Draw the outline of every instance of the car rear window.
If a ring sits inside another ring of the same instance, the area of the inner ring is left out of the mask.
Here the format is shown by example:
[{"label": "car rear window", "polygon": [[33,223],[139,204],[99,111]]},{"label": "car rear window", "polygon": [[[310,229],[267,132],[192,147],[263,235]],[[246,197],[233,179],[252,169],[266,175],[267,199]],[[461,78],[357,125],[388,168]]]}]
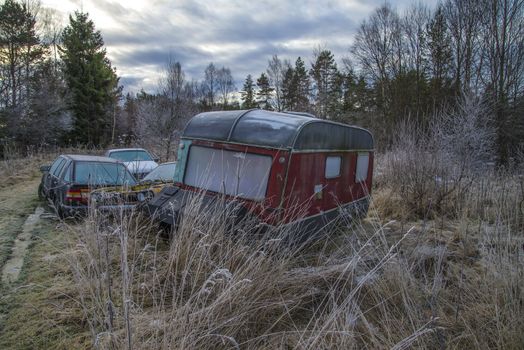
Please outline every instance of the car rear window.
[{"label": "car rear window", "polygon": [[91,162],[77,162],[75,169],[75,183],[93,185],[122,185],[127,184],[132,185],[136,184],[136,181],[123,164],[115,163]]},{"label": "car rear window", "polygon": [[146,151],[140,150],[130,150],[126,151],[117,151],[111,152],[109,153],[109,157],[116,159],[117,159],[123,162],[140,161],[151,161],[152,159],[150,155]]},{"label": "car rear window", "polygon": [[149,180],[153,181],[157,180],[168,181],[173,181],[176,167],[176,163],[172,163],[168,164],[160,165],[148,174],[143,180]]}]

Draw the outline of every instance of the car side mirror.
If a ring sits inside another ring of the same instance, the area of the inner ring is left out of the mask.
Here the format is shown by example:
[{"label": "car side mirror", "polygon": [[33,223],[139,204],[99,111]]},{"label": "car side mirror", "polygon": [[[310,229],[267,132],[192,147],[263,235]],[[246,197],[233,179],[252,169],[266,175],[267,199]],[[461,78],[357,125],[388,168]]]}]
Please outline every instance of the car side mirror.
[{"label": "car side mirror", "polygon": [[157,163],[161,160],[160,159],[159,157],[155,157],[154,159],[153,157],[153,161]]},{"label": "car side mirror", "polygon": [[41,167],[40,165],[40,170],[42,173],[49,172],[49,171],[51,167],[50,165],[42,165]]}]

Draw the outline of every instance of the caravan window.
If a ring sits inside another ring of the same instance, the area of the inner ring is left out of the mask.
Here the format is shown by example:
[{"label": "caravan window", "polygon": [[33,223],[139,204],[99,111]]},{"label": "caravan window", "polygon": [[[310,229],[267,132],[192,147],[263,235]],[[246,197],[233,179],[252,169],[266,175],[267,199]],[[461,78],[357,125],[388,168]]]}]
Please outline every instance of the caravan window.
[{"label": "caravan window", "polygon": [[355,178],[355,182],[361,182],[366,180],[367,178],[368,171],[369,157],[369,153],[359,153],[357,159],[356,171]]},{"label": "caravan window", "polygon": [[191,186],[252,200],[261,200],[265,197],[272,160],[270,156],[203,147],[194,145],[190,148],[184,183]]},{"label": "caravan window", "polygon": [[328,180],[330,178],[334,178],[340,176],[341,168],[341,157],[339,156],[330,156],[326,158],[325,172],[325,176]]}]

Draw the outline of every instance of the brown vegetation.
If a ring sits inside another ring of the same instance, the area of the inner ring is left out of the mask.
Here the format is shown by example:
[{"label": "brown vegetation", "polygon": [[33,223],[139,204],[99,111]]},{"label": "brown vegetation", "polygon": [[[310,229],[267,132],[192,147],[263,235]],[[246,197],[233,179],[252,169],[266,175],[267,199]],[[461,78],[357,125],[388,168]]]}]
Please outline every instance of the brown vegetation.
[{"label": "brown vegetation", "polygon": [[79,301],[67,316],[76,315],[94,345],[100,348],[312,348],[519,348],[524,342],[521,330],[524,325],[523,292],[521,282],[524,276],[520,211],[509,209],[519,205],[523,198],[517,183],[506,177],[507,190],[500,192],[500,186],[484,187],[502,181],[494,178],[470,187],[464,202],[457,206],[451,219],[439,212],[425,220],[406,220],[385,222],[380,215],[393,203],[397,204],[395,189],[382,185],[374,196],[383,197],[381,204],[375,202],[368,218],[349,227],[340,227],[326,239],[304,247],[286,246],[281,239],[290,232],[280,226],[263,238],[256,238],[256,227],[248,222],[239,225],[234,235],[224,223],[224,212],[216,212],[211,218],[189,209],[184,223],[169,241],[164,240],[147,220],[122,216],[109,224],[95,213],[82,225],[71,226],[71,248],[67,255],[75,281],[74,299]]},{"label": "brown vegetation", "polygon": [[[467,172],[459,186],[449,180],[435,181],[432,171],[430,157],[414,148],[412,156],[396,151],[379,155],[373,202],[368,219],[335,229],[328,238],[304,247],[288,246],[283,239],[293,228],[278,227],[261,238],[252,222],[240,223],[234,235],[224,221],[228,214],[218,209],[212,216],[203,216],[195,205],[170,241],[159,235],[157,227],[143,217],[122,215],[111,220],[94,213],[83,223],[60,223],[50,238],[44,234],[30,254],[23,287],[16,294],[6,293],[1,303],[13,303],[5,321],[0,343],[12,347],[40,344],[60,348],[76,347],[119,348],[402,348],[520,348],[524,341],[521,330],[524,325],[523,259],[522,206],[524,199],[522,178],[509,172]],[[417,186],[399,186],[401,179],[420,179]],[[447,196],[442,197],[442,186],[453,188]],[[437,208],[434,198],[443,198]]]}]

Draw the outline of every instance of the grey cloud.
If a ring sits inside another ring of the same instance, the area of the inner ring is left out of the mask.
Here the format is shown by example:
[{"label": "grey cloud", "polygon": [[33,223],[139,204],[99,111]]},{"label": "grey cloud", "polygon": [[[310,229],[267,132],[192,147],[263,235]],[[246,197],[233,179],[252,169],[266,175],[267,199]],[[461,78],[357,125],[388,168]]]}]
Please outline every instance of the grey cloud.
[{"label": "grey cloud", "polygon": [[120,80],[120,85],[124,86],[127,93],[128,92],[137,92],[141,90],[141,89],[145,87],[143,83],[143,78],[139,77],[121,77]]},{"label": "grey cloud", "polygon": [[164,66],[171,55],[176,60],[182,62],[190,61],[195,59],[199,59],[204,56],[204,53],[199,50],[189,46],[149,47],[150,46],[142,47],[134,46],[128,50],[122,51],[117,51],[112,54],[118,62],[125,66],[155,65]]},{"label": "grey cloud", "polygon": [[305,38],[313,36],[326,35],[336,32],[344,31],[348,32],[354,28],[354,23],[346,14],[333,14],[331,15],[323,15],[316,18],[303,18],[296,16],[289,16],[273,22],[269,19],[262,21],[254,21],[250,18],[245,18],[235,21],[228,21],[221,26],[213,36],[237,42],[260,40],[285,41],[295,39]]},{"label": "grey cloud", "polygon": [[[364,0],[357,1],[363,5],[352,11],[347,10],[345,0],[315,1],[265,1],[249,3],[237,0],[193,1],[157,1],[149,3],[145,12],[129,9],[115,1],[91,0],[94,6],[112,18],[121,29],[105,29],[97,24],[97,18],[92,18],[97,28],[102,29],[102,33],[113,64],[124,77],[121,82],[129,90],[136,91],[142,88],[154,89],[153,79],[145,79],[152,75],[158,75],[170,56],[181,63],[188,79],[201,79],[206,66],[212,61],[219,66],[229,66],[239,87],[247,74],[257,76],[266,69],[268,60],[274,53],[293,62],[299,56],[303,57],[308,65],[316,46],[322,45],[334,52],[336,58],[340,60],[347,54],[351,39],[362,19],[368,16],[372,9],[383,4],[383,0],[372,0],[373,7]],[[240,48],[226,52],[207,50],[208,45],[220,46],[233,45]],[[403,7],[409,0],[398,0],[399,7]],[[84,6],[84,12],[90,10]]]},{"label": "grey cloud", "polygon": [[95,6],[114,17],[120,17],[129,15],[130,11],[118,3],[113,1],[96,0],[92,0]]}]

